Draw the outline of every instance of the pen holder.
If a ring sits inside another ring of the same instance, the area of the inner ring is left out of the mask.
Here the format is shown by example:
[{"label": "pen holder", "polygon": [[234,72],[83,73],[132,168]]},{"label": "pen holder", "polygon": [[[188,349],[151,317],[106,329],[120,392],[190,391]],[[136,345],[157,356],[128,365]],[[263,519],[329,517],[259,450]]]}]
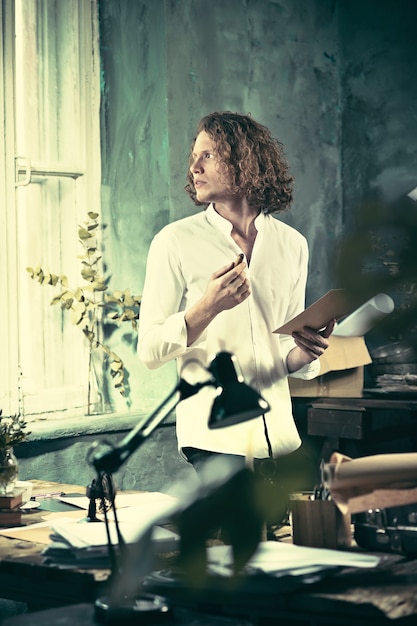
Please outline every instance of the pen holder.
[{"label": "pen holder", "polygon": [[331,499],[313,499],[313,492],[300,492],[290,494],[290,503],[293,543],[297,545],[332,549],[345,548],[351,546],[351,525],[350,514],[343,515]]}]

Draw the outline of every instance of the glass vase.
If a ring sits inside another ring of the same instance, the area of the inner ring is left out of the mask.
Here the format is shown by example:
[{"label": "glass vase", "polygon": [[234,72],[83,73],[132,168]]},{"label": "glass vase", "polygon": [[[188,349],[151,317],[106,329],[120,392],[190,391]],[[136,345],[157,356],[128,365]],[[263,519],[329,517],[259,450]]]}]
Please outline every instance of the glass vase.
[{"label": "glass vase", "polygon": [[12,447],[6,447],[1,449],[0,450],[0,495],[8,495],[13,493],[18,476],[18,470],[19,470],[17,458],[14,454]]}]

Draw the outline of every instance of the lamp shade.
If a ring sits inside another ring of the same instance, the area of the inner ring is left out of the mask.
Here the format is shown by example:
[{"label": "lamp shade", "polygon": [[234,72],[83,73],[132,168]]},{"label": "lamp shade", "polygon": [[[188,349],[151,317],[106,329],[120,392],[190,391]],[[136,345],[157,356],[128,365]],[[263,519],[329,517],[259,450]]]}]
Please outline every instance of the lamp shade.
[{"label": "lamp shade", "polygon": [[257,417],[269,411],[270,407],[269,405],[256,390],[244,383],[242,376],[238,376],[235,367],[236,360],[234,356],[227,352],[221,352],[216,355],[208,369],[213,376],[218,392],[213,404],[208,424],[211,429],[226,427],[240,423]]}]

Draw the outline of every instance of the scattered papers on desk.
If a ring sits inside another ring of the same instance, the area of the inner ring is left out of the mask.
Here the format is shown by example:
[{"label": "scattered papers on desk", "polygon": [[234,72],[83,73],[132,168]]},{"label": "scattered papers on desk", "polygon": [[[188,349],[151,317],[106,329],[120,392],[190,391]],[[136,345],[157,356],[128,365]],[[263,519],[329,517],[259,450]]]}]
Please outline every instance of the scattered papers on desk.
[{"label": "scattered papers on desk", "polygon": [[[72,497],[62,497],[63,501],[75,505],[77,510],[64,513],[46,513],[44,522],[2,530],[4,535],[13,538],[41,543],[47,546],[43,553],[46,559],[57,565],[97,568],[109,566],[106,526],[104,522],[89,522],[86,518],[86,510],[89,505],[89,498]],[[144,492],[137,494],[117,494],[116,499],[116,507],[121,533],[127,544],[136,542],[142,534],[151,530],[152,549],[156,552],[170,552],[178,549],[179,535],[161,526],[171,520],[173,513],[178,510],[178,500],[170,495],[157,492]],[[113,517],[113,513],[109,510],[110,532],[113,545],[118,544]],[[103,519],[103,515],[98,513],[98,518]],[[51,534],[55,537],[51,541]]]},{"label": "scattered papers on desk", "polygon": [[[259,544],[255,553],[248,562],[246,568],[250,571],[256,571],[274,575],[286,574],[303,575],[308,572],[313,572],[328,568],[340,567],[373,568],[379,564],[380,557],[367,554],[353,552],[305,547],[274,541],[267,541]],[[212,546],[207,549],[207,557],[210,567],[218,574],[231,572],[233,564],[232,546]]]},{"label": "scattered papers on desk", "polygon": [[[95,522],[77,521],[65,519],[57,519],[50,524],[52,542],[44,549],[43,554],[47,560],[55,564],[70,565],[78,567],[108,567],[109,561],[106,525],[101,522]],[[176,550],[180,535],[160,526],[154,526],[151,531],[151,539],[155,552],[168,552]],[[126,544],[132,544],[138,540],[141,528],[137,522],[119,522],[120,531]],[[114,522],[110,522],[109,529],[112,544],[117,548],[118,542],[116,528]]]},{"label": "scattered papers on desk", "polygon": [[0,529],[0,536],[4,536],[10,538],[39,543],[47,545],[50,541],[50,527],[52,520],[59,518],[62,519],[64,514],[66,519],[79,520],[85,518],[85,512],[79,510],[72,512],[63,513],[55,512],[45,512],[44,521],[27,525]]},{"label": "scattered papers on desk", "polygon": [[[70,564],[80,567],[80,562],[85,567],[105,567],[108,563],[108,539],[106,526],[104,522],[77,521],[65,519],[56,519],[50,523],[52,542],[43,552],[44,556],[55,563]],[[180,535],[160,526],[167,520],[171,520],[173,514],[178,508],[177,499],[165,494],[145,493],[135,494],[133,499],[128,493],[130,505],[132,501],[141,502],[134,506],[129,505],[119,509],[116,496],[116,507],[119,529],[125,544],[134,544],[145,532],[150,532],[153,549],[158,552],[168,552],[176,550]],[[110,541],[117,547],[119,542],[112,512],[108,511]]]},{"label": "scattered papers on desk", "polygon": [[[142,493],[117,493],[115,501],[119,519],[122,515],[122,510],[129,509],[137,511],[142,510],[146,515],[150,513],[156,516],[162,516],[159,520],[160,523],[169,523],[171,515],[178,503],[177,498],[161,492],[144,492]],[[60,501],[85,510],[89,509],[89,498],[85,496],[72,497],[69,495],[59,497]]]}]

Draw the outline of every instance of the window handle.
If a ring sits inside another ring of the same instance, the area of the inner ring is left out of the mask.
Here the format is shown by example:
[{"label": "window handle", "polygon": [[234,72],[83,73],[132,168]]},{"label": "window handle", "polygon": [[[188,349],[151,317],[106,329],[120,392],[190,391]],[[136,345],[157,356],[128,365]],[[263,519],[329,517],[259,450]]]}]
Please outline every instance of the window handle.
[{"label": "window handle", "polygon": [[[21,156],[15,156],[15,187],[26,186],[31,183],[32,170],[31,169],[31,162],[29,158]],[[19,180],[19,176],[23,169],[24,177],[22,180]],[[18,163],[19,160],[24,162],[23,165]]]},{"label": "window handle", "polygon": [[[33,182],[39,177],[43,178],[54,177],[71,178],[75,180],[86,173],[76,165],[68,163],[56,162],[58,163],[36,161],[32,161],[27,157],[15,156],[15,186],[26,186]],[[19,180],[20,176],[24,176],[23,180]]]}]

